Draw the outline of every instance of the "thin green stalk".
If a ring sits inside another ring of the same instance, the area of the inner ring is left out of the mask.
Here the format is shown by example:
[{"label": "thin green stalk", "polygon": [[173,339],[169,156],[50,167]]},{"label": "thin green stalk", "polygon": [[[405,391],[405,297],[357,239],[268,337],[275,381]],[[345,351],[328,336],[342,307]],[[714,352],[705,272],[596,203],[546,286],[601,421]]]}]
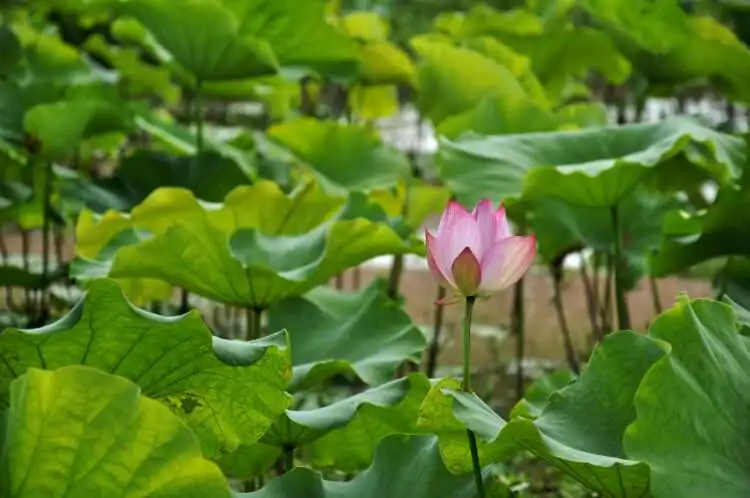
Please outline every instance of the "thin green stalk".
[{"label": "thin green stalk", "polygon": [[43,217],[42,238],[42,286],[40,300],[40,314],[39,319],[41,324],[45,323],[49,314],[48,297],[50,257],[50,241],[51,219],[52,170],[52,161],[45,161],[44,168]]},{"label": "thin green stalk", "polygon": [[649,272],[649,283],[653,306],[655,314],[657,315],[661,314],[663,310],[657,281],[653,273]]},{"label": "thin green stalk", "polygon": [[587,310],[592,330],[592,336],[594,341],[603,339],[603,335],[599,327],[597,317],[598,301],[593,283],[588,273],[588,266],[586,261],[582,254],[582,262],[580,270],[580,273],[584,288],[586,299]]},{"label": "thin green stalk", "polygon": [[615,241],[614,246],[614,268],[615,294],[619,329],[622,330],[630,329],[630,321],[625,292],[625,288],[622,259],[622,237],[618,206],[616,205],[611,207],[611,218]]},{"label": "thin green stalk", "polygon": [[194,106],[194,120],[196,127],[196,152],[190,172],[190,184],[195,177],[196,177],[204,147],[204,127],[205,113],[204,102],[202,92],[202,81],[198,80],[196,83],[196,92]]},{"label": "thin green stalk", "polygon": [[294,468],[294,447],[284,447],[283,464],[283,473],[286,473],[290,471]]},{"label": "thin green stalk", "polygon": [[[471,326],[473,309],[476,298],[469,295],[466,299],[465,314],[463,328],[463,381],[462,386],[464,391],[468,393],[472,393],[471,382]],[[467,435],[470,448],[473,470],[479,498],[485,497],[481,466],[479,460],[477,443],[475,435],[471,430],[467,429]]]},{"label": "thin green stalk", "polygon": [[[433,319],[433,336],[428,351],[427,363],[425,369],[425,373],[428,378],[433,378],[437,367],[437,360],[440,349],[440,337],[442,332],[444,315],[444,305],[436,304],[435,307]],[[447,294],[446,288],[438,285],[437,302],[445,298]]]},{"label": "thin green stalk", "polygon": [[525,320],[524,297],[524,285],[525,277],[523,277],[514,285],[513,304],[511,319],[511,325],[512,331],[516,336],[516,400],[519,401],[523,398],[525,389],[524,356],[525,358]]},{"label": "thin green stalk", "polygon": [[246,309],[247,332],[246,339],[249,340],[259,339],[262,335],[262,318],[263,308],[257,307],[250,307]]},{"label": "thin green stalk", "polygon": [[559,326],[563,337],[563,342],[568,363],[571,370],[577,374],[580,372],[578,357],[567,323],[562,297],[562,289],[563,269],[561,264],[554,266],[550,266],[550,271],[553,282],[553,299],[554,305],[558,319]]}]

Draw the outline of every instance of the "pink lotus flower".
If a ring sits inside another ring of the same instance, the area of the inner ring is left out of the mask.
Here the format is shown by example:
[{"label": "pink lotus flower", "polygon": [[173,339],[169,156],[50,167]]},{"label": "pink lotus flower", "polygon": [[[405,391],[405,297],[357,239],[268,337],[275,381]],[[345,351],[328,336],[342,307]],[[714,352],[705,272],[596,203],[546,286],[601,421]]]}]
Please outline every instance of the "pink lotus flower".
[{"label": "pink lotus flower", "polygon": [[439,304],[452,304],[468,297],[485,298],[514,284],[524,275],[534,260],[536,253],[536,238],[532,236],[513,236],[502,204],[496,212],[490,200],[485,199],[479,202],[471,213],[458,203],[452,200],[443,214],[435,236],[426,230],[427,256],[429,268],[441,286],[451,290],[455,295]]}]

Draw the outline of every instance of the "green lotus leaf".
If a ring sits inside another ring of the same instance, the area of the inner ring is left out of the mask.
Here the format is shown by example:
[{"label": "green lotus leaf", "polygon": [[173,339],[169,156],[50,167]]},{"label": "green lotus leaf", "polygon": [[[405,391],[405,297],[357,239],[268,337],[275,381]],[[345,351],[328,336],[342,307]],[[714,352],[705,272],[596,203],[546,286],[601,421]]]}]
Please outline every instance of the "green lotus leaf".
[{"label": "green lotus leaf", "polygon": [[686,25],[688,17],[678,3],[669,1],[654,2],[649,0],[582,0],[577,3],[598,21],[609,28],[626,36],[645,49],[658,53],[669,49],[683,41],[687,32]]},{"label": "green lotus leaf", "polygon": [[267,40],[243,31],[240,19],[220,0],[189,0],[181,4],[179,9],[175,9],[173,3],[168,0],[124,0],[118,4],[119,11],[138,20],[185,70],[189,71],[199,81],[209,81],[228,80],[275,73],[278,66],[278,62]]},{"label": "green lotus leaf", "polygon": [[723,188],[715,203],[706,210],[694,214],[678,211],[670,213],[664,218],[662,231],[663,235],[659,251],[651,260],[655,273],[660,276],[680,271],[712,258],[735,255],[742,256],[750,254],[750,240],[741,234],[746,233],[750,221],[750,190],[731,187]]},{"label": "green lotus leaf", "polygon": [[32,368],[10,384],[10,405],[0,426],[0,476],[0,495],[19,498],[50,496],[63,492],[71,498],[98,496],[181,498],[227,498],[231,495],[224,478],[216,465],[203,458],[198,440],[169,410],[160,403],[142,395],[139,386],[122,377],[109,374],[88,366],[67,366],[51,372]]},{"label": "green lotus leaf", "polygon": [[570,78],[584,77],[593,70],[601,74],[609,81],[619,84],[623,83],[630,74],[631,64],[619,51],[606,33],[591,28],[580,27],[573,29],[549,29],[542,33],[534,35],[503,35],[501,40],[519,53],[528,56],[532,63],[532,69],[546,88],[554,88]]},{"label": "green lotus leaf", "polygon": [[466,112],[478,105],[483,99],[501,95],[507,100],[516,99],[523,101],[528,99],[528,94],[510,70],[492,58],[471,49],[455,46],[449,41],[440,38],[421,36],[411,40],[411,45],[419,55],[420,61],[417,67],[418,93],[417,106],[421,113],[438,125],[448,117]]},{"label": "green lotus leaf", "polygon": [[325,4],[321,2],[300,2],[296,0],[221,0],[224,5],[233,12],[240,21],[240,33],[268,40],[281,66],[289,70],[299,69],[305,72],[311,69],[321,75],[336,78],[348,78],[356,74],[359,64],[356,47],[353,40],[326,20]]},{"label": "green lotus leaf", "polygon": [[750,490],[750,473],[744,463],[744,455],[749,454],[747,429],[738,418],[750,408],[750,354],[737,330],[732,309],[725,304],[705,299],[692,300],[682,297],[676,306],[656,319],[648,331],[652,338],[668,342],[671,347],[668,354],[654,364],[644,377],[635,396],[636,419],[625,434],[625,448],[628,455],[644,462],[651,467],[652,490],[655,496],[679,496],[687,498],[708,496],[737,497],[746,496]]},{"label": "green lotus leaf", "polygon": [[344,31],[350,36],[359,40],[368,41],[382,41],[387,40],[389,36],[390,28],[388,21],[376,12],[370,11],[353,11],[341,17],[341,25]]},{"label": "green lotus leaf", "polygon": [[[346,424],[335,428],[303,448],[304,455],[316,466],[334,468],[347,472],[354,472],[366,468],[372,461],[376,448],[382,439],[393,434],[416,434],[422,432],[416,425],[419,408],[430,387],[430,381],[421,374],[412,374],[405,378],[401,378],[342,401],[330,406],[338,406],[332,420],[344,420],[344,414],[350,412],[355,400],[358,404],[356,412]],[[320,419],[321,414],[328,416],[329,407],[318,409],[314,419]],[[298,412],[297,423],[304,423],[311,425],[309,417],[303,420],[299,417],[304,412]],[[321,422],[325,428],[330,422]]]},{"label": "green lotus leaf", "polygon": [[607,207],[615,205],[640,184],[647,183],[662,189],[681,188],[711,178],[723,184],[738,176],[744,163],[745,148],[743,139],[714,131],[689,118],[677,117],[654,123],[588,129],[485,137],[467,136],[456,141],[442,140],[438,161],[440,176],[462,203],[472,204],[482,198],[500,199],[520,196],[531,200],[546,197],[555,197],[572,204],[591,207]]},{"label": "green lotus leaf", "polygon": [[[605,207],[585,207],[573,205],[555,198],[543,198],[528,204],[530,225],[533,232],[538,235],[538,250],[544,261],[550,263],[558,260],[568,254],[586,248],[590,248],[605,252],[611,252],[615,242],[610,210]],[[647,189],[637,188],[621,200],[618,206],[620,214],[624,256],[647,270],[646,257],[653,250],[658,249],[661,239],[662,219],[672,210],[681,206],[674,198],[659,195]]]},{"label": "green lotus leaf", "polygon": [[316,467],[327,467],[346,472],[354,472],[364,469],[371,464],[375,450],[381,440],[392,434],[414,434],[420,432],[416,427],[417,414],[420,404],[430,387],[430,382],[424,375],[415,373],[343,399],[326,406],[306,409],[289,410],[276,421],[259,443],[246,447],[240,447],[235,453],[223,456],[219,463],[226,474],[234,477],[249,478],[260,475],[271,467],[285,449],[293,449]]},{"label": "green lotus leaf", "polygon": [[103,100],[93,99],[78,99],[39,105],[28,110],[25,116],[24,126],[27,132],[40,142],[42,153],[51,158],[71,152],[76,144],[82,140],[96,135],[119,131],[129,131],[134,126],[126,109]]},{"label": "green lotus leaf", "polygon": [[358,77],[361,82],[370,85],[399,84],[414,86],[416,78],[416,71],[413,63],[406,52],[393,43],[385,41],[372,41],[361,45],[359,49],[361,64]]},{"label": "green lotus leaf", "polygon": [[546,375],[534,381],[526,390],[523,398],[511,409],[510,418],[523,417],[530,419],[538,418],[549,403],[552,394],[567,386],[577,379],[577,376],[569,370],[560,370],[548,375]]},{"label": "green lotus leaf", "polygon": [[424,336],[401,307],[386,296],[383,282],[377,280],[364,290],[357,292],[344,292],[325,286],[314,289],[303,296],[275,303],[269,310],[269,329],[274,330],[287,330],[293,345],[292,352],[293,376],[290,386],[292,390],[305,389],[319,384],[338,374],[349,373],[355,375],[369,385],[378,385],[388,381],[403,362],[418,363],[426,344]]},{"label": "green lotus leaf", "polygon": [[84,46],[89,53],[94,54],[104,60],[117,70],[120,76],[119,84],[126,90],[128,96],[137,97],[147,97],[154,94],[163,99],[165,103],[173,105],[178,104],[181,97],[181,92],[179,87],[173,84],[169,68],[164,66],[155,66],[142,61],[139,49],[132,47],[119,47],[112,45],[100,34],[94,34],[85,41]]},{"label": "green lotus leaf", "polygon": [[[478,435],[481,461],[488,463],[507,457],[511,450],[523,448],[531,451],[562,471],[605,496],[641,497],[648,494],[649,468],[642,463],[629,459],[623,449],[622,438],[627,426],[636,418],[633,398],[645,373],[663,353],[659,346],[647,337],[628,331],[610,335],[595,349],[587,368],[578,380],[550,395],[540,414],[534,419],[527,418],[523,413],[506,422],[475,395],[451,390],[439,392],[443,399],[433,400],[445,409],[447,400],[448,411],[434,418],[441,443],[441,452],[449,469],[449,461],[455,462],[456,468],[470,469],[468,446],[465,442],[466,451],[459,453],[453,449],[459,444],[460,428],[469,428]],[[427,399],[421,410],[426,411],[429,407]],[[482,447],[495,451],[482,453]],[[441,422],[452,418],[452,422]]]},{"label": "green lotus leaf", "polygon": [[[472,472],[471,454],[467,439],[467,426],[455,416],[453,411],[454,401],[450,393],[461,388],[461,381],[451,378],[445,378],[434,384],[425,398],[419,410],[418,427],[437,435],[439,439],[439,448],[442,459],[447,469],[453,474],[467,474]],[[491,462],[504,461],[518,452],[519,448],[515,441],[504,438],[493,438],[491,441],[478,440],[478,449],[480,461],[483,466]],[[502,420],[488,407],[483,407],[495,418]]]},{"label": "green lotus leaf", "polygon": [[110,191],[117,192],[131,201],[131,207],[145,200],[152,191],[167,186],[188,188],[199,198],[212,202],[221,202],[229,192],[239,185],[250,183],[250,177],[238,164],[214,151],[205,152],[199,156],[174,156],[156,152],[140,150],[127,157],[121,162],[107,186]]},{"label": "green lotus leaf", "polygon": [[458,476],[450,474],[441,462],[435,438],[428,436],[401,436],[393,435],[384,440],[376,450],[375,459],[371,467],[348,482],[325,481],[319,473],[306,468],[299,467],[279,478],[272,481],[260,491],[235,495],[244,498],[288,498],[292,497],[321,498],[431,498],[439,496],[443,498],[472,498],[476,496],[474,479],[472,475]]},{"label": "green lotus leaf", "polygon": [[409,164],[406,158],[399,152],[382,143],[375,133],[362,126],[341,124],[309,118],[301,118],[273,126],[268,131],[268,136],[290,150],[304,163],[309,166],[320,181],[332,186],[352,190],[367,190],[394,186],[401,179],[409,175]]},{"label": "green lotus leaf", "polygon": [[249,444],[258,440],[288,405],[288,395],[283,391],[290,374],[285,334],[281,333],[256,341],[231,341],[212,336],[196,311],[177,317],[161,317],[133,307],[124,297],[120,288],[114,281],[104,279],[91,282],[86,295],[70,313],[58,321],[41,329],[24,330],[8,328],[0,334],[0,403],[7,407],[9,383],[30,368],[54,369],[69,365],[88,365],[130,379],[141,387],[144,394],[169,406],[199,437],[207,454],[214,455],[222,451],[231,451],[241,444]]},{"label": "green lotus leaf", "polygon": [[[404,240],[387,222],[368,219],[377,206],[367,207],[360,196],[330,197],[311,183],[286,196],[275,183],[263,181],[247,187],[241,186],[229,193],[223,204],[209,204],[197,199],[187,190],[175,188],[159,188],[126,216],[110,213],[98,220],[90,215],[83,215],[77,230],[80,259],[74,262],[75,276],[88,278],[104,276],[120,279],[156,279],[217,301],[244,307],[263,308],[282,299],[301,295],[347,268],[382,254],[419,252],[422,246],[415,240]],[[107,250],[107,243],[124,229],[139,234]]]}]

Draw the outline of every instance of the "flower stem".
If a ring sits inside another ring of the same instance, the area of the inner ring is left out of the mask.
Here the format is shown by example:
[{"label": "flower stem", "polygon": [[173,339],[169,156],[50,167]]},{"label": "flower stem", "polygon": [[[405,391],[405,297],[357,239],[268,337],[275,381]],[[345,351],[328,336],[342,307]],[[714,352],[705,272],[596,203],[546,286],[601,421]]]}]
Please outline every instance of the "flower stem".
[{"label": "flower stem", "polygon": [[[472,296],[467,296],[466,301],[463,334],[463,348],[464,352],[463,373],[463,390],[468,393],[472,393],[471,384],[471,325],[473,308],[476,298]],[[485,494],[476,438],[474,434],[471,430],[467,429],[467,435],[471,454],[472,464],[479,498],[484,498]]]},{"label": "flower stem", "polygon": [[624,267],[622,259],[622,236],[618,208],[616,205],[611,207],[611,217],[615,240],[614,249],[614,264],[615,296],[617,309],[618,323],[619,330],[623,330],[630,329],[630,321],[625,292],[624,274],[623,273]]}]

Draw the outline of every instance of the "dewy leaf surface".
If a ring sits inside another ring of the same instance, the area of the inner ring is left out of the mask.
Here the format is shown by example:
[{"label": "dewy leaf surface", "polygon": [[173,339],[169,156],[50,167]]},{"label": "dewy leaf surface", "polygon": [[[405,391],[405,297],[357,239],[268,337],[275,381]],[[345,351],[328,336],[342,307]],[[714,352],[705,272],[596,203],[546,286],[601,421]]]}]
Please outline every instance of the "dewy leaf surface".
[{"label": "dewy leaf surface", "polygon": [[285,329],[289,334],[292,345],[293,378],[289,388],[297,390],[317,385],[337,374],[353,373],[369,385],[379,385],[391,379],[399,365],[406,361],[417,363],[427,343],[424,336],[412,322],[407,313],[385,295],[383,282],[375,281],[365,290],[354,293],[342,292],[326,286],[319,287],[301,297],[282,301],[270,308],[269,315],[269,329],[274,330]]},{"label": "dewy leaf surface", "polygon": [[0,495],[10,498],[33,498],[64,495],[70,498],[84,498],[96,496],[116,496],[124,498],[228,498],[230,493],[224,478],[215,464],[204,459],[197,439],[168,409],[158,402],[141,395],[139,387],[126,379],[87,366],[67,366],[54,371],[46,371],[32,368],[10,385],[10,407],[5,415],[5,422],[0,428],[0,477]]},{"label": "dewy leaf surface", "polygon": [[476,494],[474,479],[472,475],[458,476],[450,474],[441,463],[436,440],[433,436],[414,436],[408,437],[395,435],[387,438],[377,449],[374,462],[372,466],[349,482],[324,481],[320,474],[310,469],[299,467],[279,478],[272,481],[261,490],[256,492],[236,495],[243,498],[394,498],[474,498]]},{"label": "dewy leaf surface", "polygon": [[717,497],[738,498],[750,495],[750,472],[746,464],[750,456],[750,433],[746,421],[750,406],[750,354],[737,330],[733,312],[728,305],[705,299],[691,301],[682,297],[677,305],[654,321],[648,332],[652,338],[669,342],[671,350],[646,373],[635,397],[637,417],[625,434],[625,448],[628,455],[644,462],[651,467],[652,487],[655,496],[690,498]]},{"label": "dewy leaf surface", "polygon": [[714,131],[689,118],[674,117],[660,122],[612,127],[485,137],[469,135],[456,141],[442,140],[438,161],[440,177],[457,196],[460,202],[470,205],[485,197],[497,200],[509,197],[523,197],[527,199],[555,197],[573,204],[591,207],[613,206],[640,184],[647,181],[663,189],[675,188],[696,179],[712,178],[723,184],[740,175],[745,156],[745,147],[741,138]]},{"label": "dewy leaf surface", "polygon": [[[419,252],[423,246],[414,239],[404,240],[386,221],[370,221],[369,216],[385,220],[382,210],[363,202],[363,196],[331,197],[309,183],[286,196],[274,182],[260,181],[252,186],[236,188],[228,194],[223,204],[210,204],[197,200],[188,190],[172,188],[158,189],[128,215],[108,213],[97,222],[92,216],[81,215],[86,224],[77,228],[81,258],[75,262],[75,275],[88,278],[96,276],[131,279],[157,279],[220,302],[245,307],[265,307],[283,298],[301,295],[347,268],[379,255]],[[126,243],[108,244],[126,230],[135,231],[139,236],[127,237]]]},{"label": "dewy leaf surface", "polygon": [[84,299],[65,317],[41,329],[23,330],[9,328],[0,333],[0,406],[7,406],[9,384],[30,368],[54,369],[70,365],[88,365],[129,379],[140,386],[144,394],[169,406],[199,437],[207,454],[212,455],[257,441],[271,424],[287,407],[289,400],[284,388],[289,378],[289,361],[285,334],[280,333],[257,341],[233,341],[212,337],[196,310],[178,317],[161,317],[133,307],[124,297],[120,288],[114,281],[104,279],[92,282]]}]

